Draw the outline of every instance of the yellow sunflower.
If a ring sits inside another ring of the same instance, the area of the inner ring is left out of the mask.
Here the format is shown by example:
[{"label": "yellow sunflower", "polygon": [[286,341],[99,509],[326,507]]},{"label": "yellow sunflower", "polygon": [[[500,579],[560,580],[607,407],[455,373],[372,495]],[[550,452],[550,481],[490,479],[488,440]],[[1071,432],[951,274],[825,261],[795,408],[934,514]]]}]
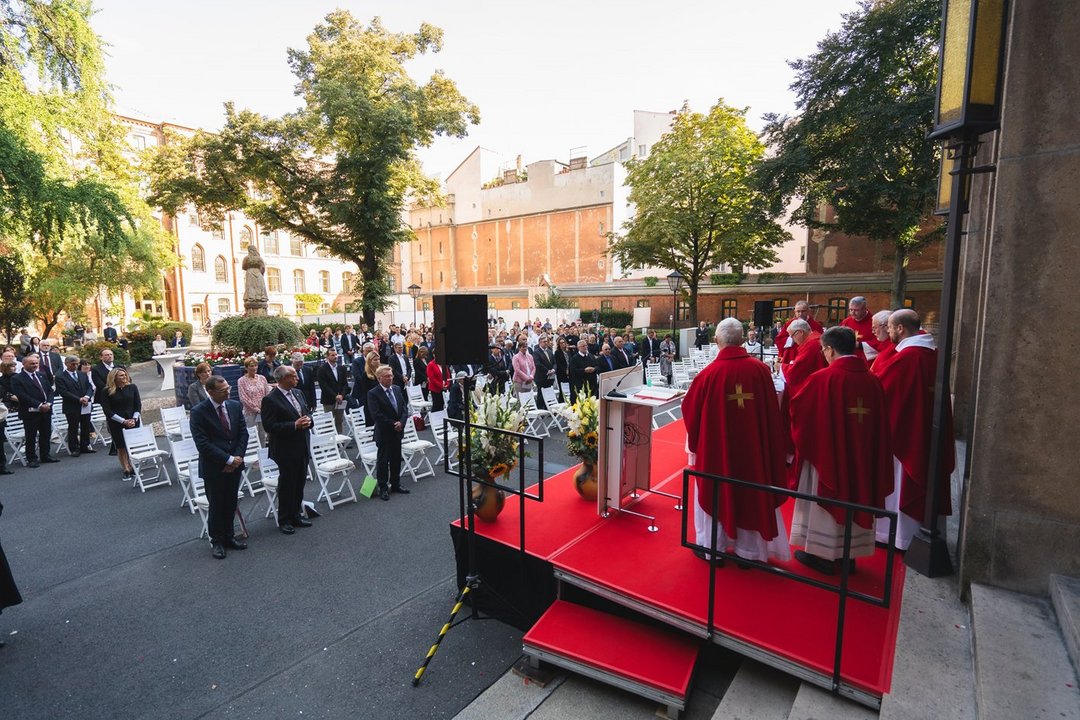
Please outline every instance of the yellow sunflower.
[{"label": "yellow sunflower", "polygon": [[590,448],[595,448],[597,445],[597,432],[590,432],[584,436],[584,441],[585,445]]},{"label": "yellow sunflower", "polygon": [[498,477],[508,472],[510,468],[507,464],[499,462],[492,466],[489,471],[489,476],[493,478]]}]

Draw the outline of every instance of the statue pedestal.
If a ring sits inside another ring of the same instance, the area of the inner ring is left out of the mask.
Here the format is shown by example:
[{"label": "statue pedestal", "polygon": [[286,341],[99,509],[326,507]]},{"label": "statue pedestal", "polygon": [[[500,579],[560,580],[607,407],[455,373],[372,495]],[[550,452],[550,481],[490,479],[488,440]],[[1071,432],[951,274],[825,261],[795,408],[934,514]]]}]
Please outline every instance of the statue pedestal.
[{"label": "statue pedestal", "polygon": [[267,309],[268,303],[264,301],[263,302],[255,301],[245,301],[244,305],[245,307],[245,315],[250,316],[267,316]]}]

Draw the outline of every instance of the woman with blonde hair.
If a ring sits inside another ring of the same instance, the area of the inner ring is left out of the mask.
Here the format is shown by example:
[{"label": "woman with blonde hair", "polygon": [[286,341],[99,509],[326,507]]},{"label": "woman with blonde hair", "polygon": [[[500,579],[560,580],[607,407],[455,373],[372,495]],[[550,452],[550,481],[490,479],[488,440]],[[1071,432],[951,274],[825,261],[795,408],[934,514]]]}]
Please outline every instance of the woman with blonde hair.
[{"label": "woman with blonde hair", "polygon": [[245,421],[248,428],[259,428],[260,438],[262,437],[262,430],[258,423],[260,419],[260,412],[262,400],[270,391],[266,378],[258,373],[259,360],[253,356],[245,359],[244,364],[245,374],[238,379],[237,386],[240,401],[243,407]]},{"label": "woman with blonde hair", "polygon": [[365,357],[364,371],[354,378],[354,382],[351,395],[364,410],[365,426],[369,427],[373,426],[373,414],[367,411],[366,405],[368,392],[379,384],[376,376],[376,372],[381,363],[378,352],[373,350]]},{"label": "woman with blonde hair", "polygon": [[137,387],[131,381],[127,370],[123,368],[114,368],[107,376],[105,392],[102,397],[101,405],[107,420],[113,445],[117,450],[117,456],[126,479],[135,475],[123,435],[123,430],[138,427],[140,423],[141,409],[141,398]]}]

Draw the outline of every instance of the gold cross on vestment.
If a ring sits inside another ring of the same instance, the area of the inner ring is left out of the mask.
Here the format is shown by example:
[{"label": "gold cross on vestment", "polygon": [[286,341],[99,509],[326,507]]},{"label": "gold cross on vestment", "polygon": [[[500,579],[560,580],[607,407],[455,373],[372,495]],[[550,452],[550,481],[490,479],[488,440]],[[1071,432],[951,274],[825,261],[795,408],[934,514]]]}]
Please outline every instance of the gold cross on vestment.
[{"label": "gold cross on vestment", "polygon": [[857,416],[860,425],[862,425],[864,417],[865,416],[870,414],[870,409],[863,406],[863,398],[859,397],[857,400],[856,407],[850,408],[847,409],[848,414],[853,414]]},{"label": "gold cross on vestment", "polygon": [[754,400],[754,393],[743,393],[742,384],[736,384],[735,388],[736,393],[727,395],[727,400],[732,401],[736,401],[739,408],[744,410],[745,406],[745,400]]}]

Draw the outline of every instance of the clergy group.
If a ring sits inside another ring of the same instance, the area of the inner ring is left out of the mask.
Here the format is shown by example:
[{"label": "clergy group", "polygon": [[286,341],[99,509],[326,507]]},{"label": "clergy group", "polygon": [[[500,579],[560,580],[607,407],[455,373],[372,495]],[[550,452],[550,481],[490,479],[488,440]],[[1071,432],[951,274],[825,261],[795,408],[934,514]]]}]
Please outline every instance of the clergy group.
[{"label": "clergy group", "polygon": [[[904,551],[925,521],[937,352],[932,336],[922,331],[919,317],[911,308],[869,315],[864,298],[853,298],[843,324],[825,330],[811,318],[804,302],[777,336],[777,377],[768,366],[745,351],[742,324],[732,317],[719,322],[716,328],[717,357],[695,377],[682,404],[690,466],[696,472],[757,484],[792,489],[818,500],[796,499],[789,533],[779,509],[788,496],[698,476],[695,483],[694,521],[697,545],[735,555],[740,567],[749,567],[741,561],[789,560],[795,545],[795,559],[819,573],[838,573],[844,555],[846,511],[829,499],[897,513],[895,529],[888,519],[867,511],[851,511],[848,570],[855,571],[855,559],[872,555],[877,543],[891,542]],[[949,477],[955,464],[951,416],[943,429],[947,439],[939,481],[937,506],[943,515],[951,514]],[[719,565],[723,560],[697,549],[698,556]]]}]

